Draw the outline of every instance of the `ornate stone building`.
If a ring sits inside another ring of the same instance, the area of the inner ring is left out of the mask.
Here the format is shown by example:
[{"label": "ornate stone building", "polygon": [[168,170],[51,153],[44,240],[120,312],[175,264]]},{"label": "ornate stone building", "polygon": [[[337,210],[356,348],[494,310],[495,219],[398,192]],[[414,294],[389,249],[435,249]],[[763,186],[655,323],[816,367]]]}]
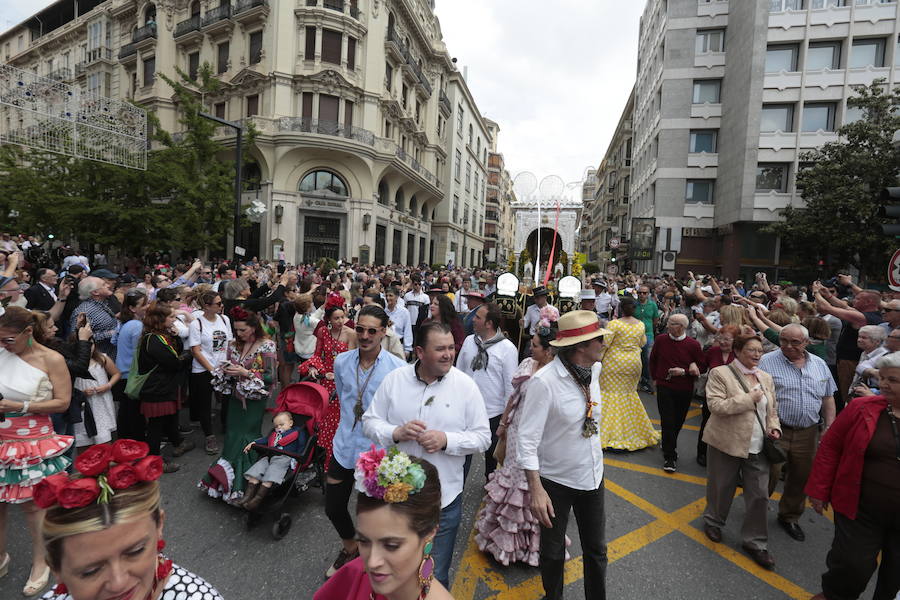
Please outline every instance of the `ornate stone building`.
[{"label": "ornate stone building", "polygon": [[[268,210],[250,238],[240,240],[250,255],[273,256],[282,248],[291,262],[311,261],[323,256],[380,263],[444,262],[444,245],[436,255],[432,229],[436,217],[453,213],[449,163],[454,146],[449,139],[457,105],[462,105],[478,128],[481,147],[486,152],[488,140],[474,102],[446,50],[432,0],[79,0],[60,0],[0,36],[0,57],[12,64],[82,86],[100,95],[128,98],[156,111],[164,129],[178,131],[172,90],[157,74],[176,78],[176,66],[193,78],[202,63],[209,63],[223,83],[220,93],[204,97],[209,112],[223,119],[252,121],[260,135],[250,153],[256,163],[245,175],[249,185],[243,201],[262,201]],[[471,225],[456,232],[467,237],[460,245],[476,265],[483,259],[484,163],[477,152],[470,158],[476,165],[480,196],[471,192]],[[221,129],[223,143],[233,148],[233,132]],[[230,150],[222,160],[234,160]]]}]

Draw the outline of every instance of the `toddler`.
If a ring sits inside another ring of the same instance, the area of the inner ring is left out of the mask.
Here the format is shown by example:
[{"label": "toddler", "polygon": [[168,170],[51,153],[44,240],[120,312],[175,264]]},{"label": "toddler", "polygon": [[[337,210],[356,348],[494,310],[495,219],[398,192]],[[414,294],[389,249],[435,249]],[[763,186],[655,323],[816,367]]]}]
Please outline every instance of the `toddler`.
[{"label": "toddler", "polygon": [[[268,493],[273,484],[279,484],[283,482],[291,466],[292,457],[276,455],[269,457],[264,457],[254,463],[244,475],[248,482],[247,489],[239,505],[248,510],[253,511],[258,507]],[[295,427],[291,413],[283,411],[276,414],[273,420],[274,429],[268,436],[254,441],[246,445],[243,452],[248,453],[254,443],[297,454],[303,451],[307,438],[305,430]]]}]

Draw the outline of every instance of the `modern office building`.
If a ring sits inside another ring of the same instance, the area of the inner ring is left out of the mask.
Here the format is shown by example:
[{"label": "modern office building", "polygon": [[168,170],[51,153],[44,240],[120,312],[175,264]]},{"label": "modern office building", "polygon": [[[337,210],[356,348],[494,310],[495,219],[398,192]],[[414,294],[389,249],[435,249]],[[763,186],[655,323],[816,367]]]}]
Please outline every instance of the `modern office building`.
[{"label": "modern office building", "polygon": [[634,271],[712,272],[732,277],[758,270],[789,272],[793,265],[781,252],[779,239],[759,230],[779,218],[781,208],[804,205],[795,183],[797,170],[803,168],[802,154],[838,138],[836,129],[861,116],[846,104],[855,87],[883,77],[891,87],[897,85],[900,60],[900,6],[892,0],[649,0],[641,19],[637,79],[634,96],[634,160],[630,185],[630,217],[654,219],[653,250],[647,258],[634,261]]},{"label": "modern office building", "polygon": [[449,74],[448,89],[448,100],[451,111],[447,125],[447,169],[442,170],[442,185],[446,195],[446,201],[440,204],[434,214],[431,224],[433,242],[435,250],[431,263],[456,265],[466,267],[478,267],[484,263],[484,235],[488,153],[491,139],[487,121],[481,115],[469,89],[463,74],[455,71]]},{"label": "modern office building", "polygon": [[[223,83],[220,92],[203,97],[209,112],[223,119],[252,121],[259,133],[250,154],[256,162],[245,175],[249,185],[244,200],[259,199],[268,209],[251,240],[243,239],[249,255],[272,257],[282,248],[291,262],[311,261],[324,256],[379,263],[444,262],[452,250],[458,263],[480,264],[483,251],[482,225],[486,154],[489,138],[473,99],[446,49],[432,0],[178,0],[155,3],[142,0],[60,0],[0,36],[0,58],[13,65],[70,83],[102,96],[130,99],[156,111],[165,130],[179,131],[172,89],[157,74],[176,78],[176,66],[193,78],[206,62]],[[443,222],[437,257],[432,227],[436,219]],[[221,128],[222,142],[233,147],[232,130]],[[460,168],[466,170],[466,185],[458,185]],[[456,194],[459,206],[448,204]],[[231,150],[222,159],[233,160]]]}]

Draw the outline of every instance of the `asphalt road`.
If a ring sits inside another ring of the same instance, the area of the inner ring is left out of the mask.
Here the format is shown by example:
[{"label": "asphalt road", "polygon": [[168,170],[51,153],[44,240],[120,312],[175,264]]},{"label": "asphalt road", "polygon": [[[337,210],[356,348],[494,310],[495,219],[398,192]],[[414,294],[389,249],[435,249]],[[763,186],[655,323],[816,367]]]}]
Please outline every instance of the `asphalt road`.
[{"label": "asphalt road", "polygon": [[[625,600],[645,600],[649,598],[698,598],[807,599],[817,592],[833,532],[832,522],[808,509],[801,522],[808,539],[802,544],[791,539],[775,523],[776,503],[770,502],[770,550],[778,562],[775,571],[760,570],[740,549],[740,526],[743,515],[743,500],[736,498],[721,545],[710,544],[702,532],[706,470],[694,462],[699,411],[694,410],[681,436],[679,472],[673,476],[662,473],[660,451],[655,448],[633,453],[606,455],[606,507],[610,565],[607,578],[607,597]],[[163,476],[163,505],[167,513],[166,530],[167,552],[176,562],[209,580],[229,600],[251,600],[270,597],[309,599],[323,581],[323,573],[339,550],[339,542],[324,513],[323,494],[313,487],[287,504],[294,524],[283,540],[273,540],[271,517],[248,532],[242,511],[206,497],[195,485],[213,459],[197,449],[179,459],[183,466],[178,473]],[[471,537],[472,525],[482,497],[483,461],[475,460],[464,492],[464,513],[454,559],[452,592],[457,600],[540,600],[542,593],[538,569],[520,566],[502,567],[476,550]],[[12,561],[8,575],[0,581],[0,600],[18,599],[28,574],[30,546],[21,511],[11,508],[7,534]],[[572,517],[569,528],[572,558],[567,565],[567,599],[588,599],[582,588],[579,537]],[[642,395],[652,419],[658,418],[653,396]],[[873,581],[863,598],[872,597]],[[192,435],[199,446],[200,432]]]}]

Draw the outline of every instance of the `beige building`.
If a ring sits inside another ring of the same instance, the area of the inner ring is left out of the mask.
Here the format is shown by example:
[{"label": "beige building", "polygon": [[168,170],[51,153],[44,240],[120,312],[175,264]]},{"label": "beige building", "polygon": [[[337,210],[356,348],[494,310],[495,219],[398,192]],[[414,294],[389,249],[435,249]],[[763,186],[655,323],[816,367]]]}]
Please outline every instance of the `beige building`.
[{"label": "beige building", "polygon": [[509,259],[513,253],[513,244],[515,232],[515,225],[513,219],[512,203],[516,201],[510,174],[506,168],[503,154],[498,152],[499,124],[488,119],[487,122],[491,137],[491,142],[488,154],[488,169],[485,211],[485,264],[497,264],[501,268],[509,265]]},{"label": "beige building", "polygon": [[[202,63],[209,63],[224,84],[220,93],[203,98],[211,114],[230,120],[251,119],[260,133],[250,153],[257,163],[246,173],[250,188],[244,198],[263,201],[268,210],[251,235],[239,240],[251,254],[272,257],[282,248],[290,262],[311,261],[323,256],[379,263],[444,262],[455,247],[458,262],[479,265],[483,255],[484,190],[489,136],[473,99],[446,50],[432,0],[170,0],[156,4],[142,0],[61,0],[0,36],[0,56],[13,65],[79,85],[101,95],[132,99],[157,112],[164,128],[177,132],[177,116],[170,88],[156,74],[176,77],[176,66],[193,77]],[[473,171],[464,187],[450,165]],[[223,127],[223,141],[233,146],[233,133]]]},{"label": "beige building", "polygon": [[484,229],[488,150],[491,140],[487,122],[480,113],[463,75],[458,72],[449,74],[448,91],[451,114],[447,125],[450,129],[447,133],[447,168],[441,171],[447,201],[438,206],[431,225],[435,250],[431,263],[447,264],[451,262],[456,265],[466,267],[481,267],[484,263]]}]

